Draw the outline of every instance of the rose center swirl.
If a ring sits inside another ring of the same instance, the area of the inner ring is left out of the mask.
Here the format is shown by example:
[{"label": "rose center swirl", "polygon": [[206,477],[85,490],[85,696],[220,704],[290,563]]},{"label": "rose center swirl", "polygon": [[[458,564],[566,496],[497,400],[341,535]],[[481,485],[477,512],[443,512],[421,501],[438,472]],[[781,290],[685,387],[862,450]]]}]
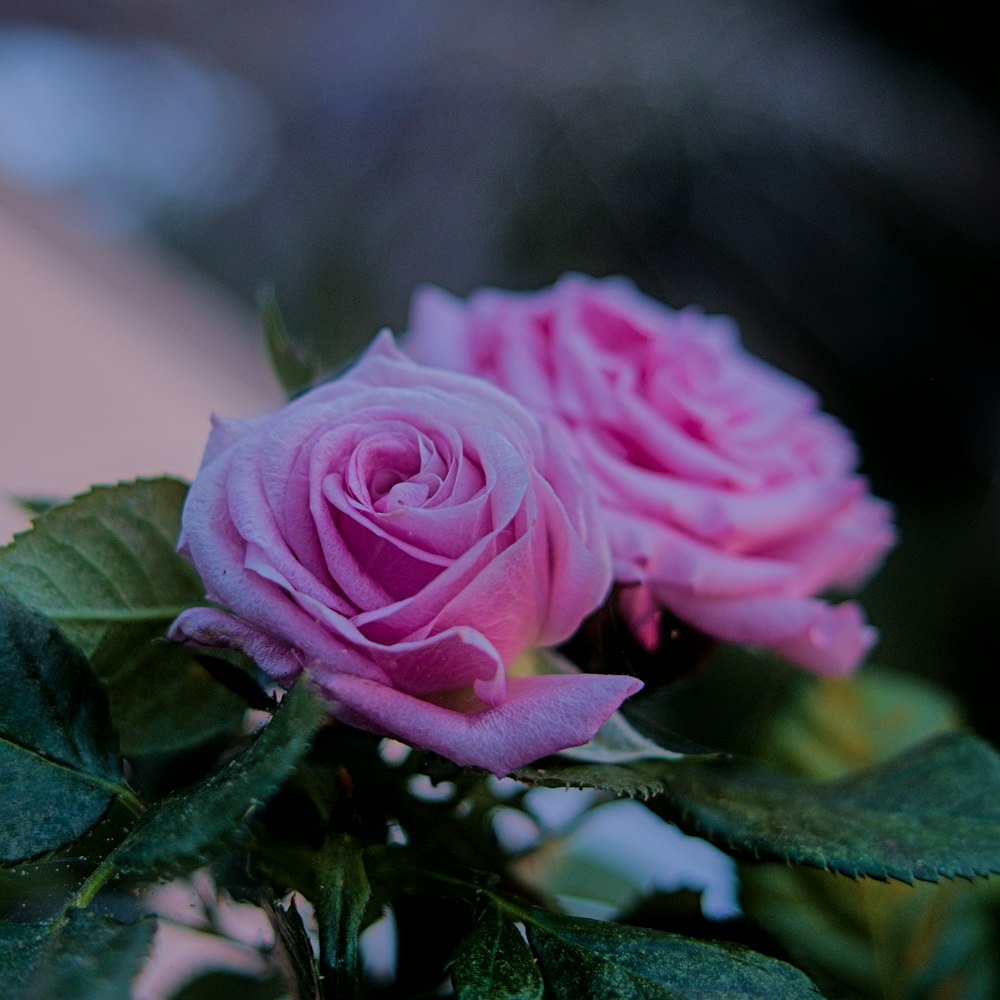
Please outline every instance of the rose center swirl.
[{"label": "rose center swirl", "polygon": [[424,433],[413,427],[375,433],[359,443],[351,455],[347,478],[348,491],[361,505],[377,513],[386,514],[405,508],[420,508],[433,499],[441,487],[447,466],[433,440]]}]

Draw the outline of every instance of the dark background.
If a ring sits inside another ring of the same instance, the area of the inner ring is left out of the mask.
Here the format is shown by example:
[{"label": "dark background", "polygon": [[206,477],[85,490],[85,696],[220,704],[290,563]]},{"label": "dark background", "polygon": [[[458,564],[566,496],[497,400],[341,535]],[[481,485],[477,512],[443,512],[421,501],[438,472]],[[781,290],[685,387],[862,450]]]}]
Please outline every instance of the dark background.
[{"label": "dark background", "polygon": [[996,621],[1000,598],[996,296],[1000,255],[998,96],[994,34],[981,4],[769,2],[373,2],[222,2],[215,0],[0,2],[0,175],[86,208],[98,229],[151,239],[219,281],[250,307],[260,282],[272,282],[292,330],[319,347],[332,364],[357,350],[381,325],[404,329],[410,291],[425,280],[462,294],[482,284],[528,289],[548,284],[566,270],[628,275],[650,294],[676,307],[692,303],[737,317],[751,350],[811,383],[859,439],[875,492],[896,502],[902,542],[863,597],[882,635],[877,661],[934,679],[961,697],[976,728],[1000,741],[995,701]]}]

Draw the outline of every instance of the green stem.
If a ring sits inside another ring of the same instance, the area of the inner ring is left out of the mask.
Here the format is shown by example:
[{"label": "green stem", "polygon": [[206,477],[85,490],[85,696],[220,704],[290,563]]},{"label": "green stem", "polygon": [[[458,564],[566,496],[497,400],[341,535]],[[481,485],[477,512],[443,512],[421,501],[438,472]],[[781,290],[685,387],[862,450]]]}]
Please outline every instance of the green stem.
[{"label": "green stem", "polygon": [[137,818],[142,816],[146,811],[146,806],[131,789],[128,785],[122,784],[114,785],[114,792],[120,802]]},{"label": "green stem", "polygon": [[85,908],[90,904],[104,886],[115,874],[116,870],[110,859],[105,859],[87,879],[70,902],[68,907]]}]

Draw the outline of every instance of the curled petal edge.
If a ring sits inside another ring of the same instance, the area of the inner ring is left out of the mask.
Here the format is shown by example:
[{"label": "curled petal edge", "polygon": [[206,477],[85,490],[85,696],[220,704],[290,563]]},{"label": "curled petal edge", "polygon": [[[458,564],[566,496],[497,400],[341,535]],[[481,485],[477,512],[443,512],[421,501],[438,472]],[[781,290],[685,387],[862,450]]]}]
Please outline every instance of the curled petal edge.
[{"label": "curled petal edge", "polygon": [[262,671],[281,684],[290,684],[303,670],[303,662],[294,649],[270,637],[261,631],[218,609],[199,607],[183,612],[170,627],[166,637],[172,641],[213,648],[237,649],[255,661]]},{"label": "curled petal edge", "polygon": [[331,714],[347,724],[396,738],[418,748],[434,751],[460,765],[480,767],[499,777],[549,754],[588,742],[608,717],[630,696],[642,687],[642,682],[633,677],[612,675],[551,675],[508,678],[508,698],[500,705],[466,713],[414,697],[364,678],[340,674],[322,680],[323,689],[331,701]]}]

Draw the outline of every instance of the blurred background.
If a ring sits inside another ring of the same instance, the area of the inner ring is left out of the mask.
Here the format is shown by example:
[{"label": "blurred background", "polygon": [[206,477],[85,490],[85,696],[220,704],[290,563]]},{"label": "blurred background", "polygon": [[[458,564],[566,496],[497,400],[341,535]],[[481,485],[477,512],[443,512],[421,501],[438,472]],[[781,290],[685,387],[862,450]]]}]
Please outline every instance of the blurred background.
[{"label": "blurred background", "polygon": [[[883,634],[876,660],[933,679],[960,697],[977,729],[1000,741],[994,701],[981,695],[997,669],[996,623],[1000,600],[998,349],[994,300],[1000,281],[1000,91],[984,6],[975,3],[656,0],[492,3],[260,0],[62,0],[0,0],[0,342],[0,493],[67,495],[95,481],[196,470],[211,408],[236,417],[277,403],[257,339],[254,298],[261,283],[273,284],[290,329],[334,364],[356,351],[383,325],[404,329],[411,290],[427,280],[461,295],[480,285],[536,289],[568,270],[631,276],[645,292],[675,307],[693,303],[737,318],[750,349],[809,382],[859,439],[875,492],[897,504],[902,543],[864,595],[869,614]],[[0,531],[19,525],[11,507]]]}]

